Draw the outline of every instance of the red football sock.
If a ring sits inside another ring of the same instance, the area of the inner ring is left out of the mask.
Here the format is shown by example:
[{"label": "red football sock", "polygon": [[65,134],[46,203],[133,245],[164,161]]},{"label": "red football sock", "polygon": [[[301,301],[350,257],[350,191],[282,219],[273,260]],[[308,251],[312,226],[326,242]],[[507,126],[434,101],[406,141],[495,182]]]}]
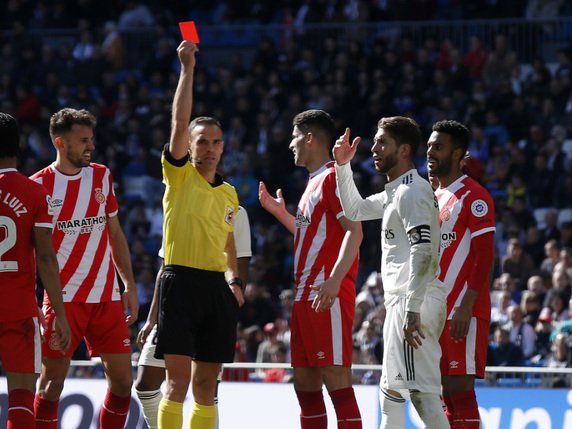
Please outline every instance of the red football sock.
[{"label": "red football sock", "polygon": [[453,426],[454,406],[451,396],[443,396],[443,402],[444,400],[446,406],[445,413],[452,429]]},{"label": "red football sock", "polygon": [[10,391],[8,397],[8,419],[7,428],[10,429],[35,429],[34,404],[34,394],[32,391],[25,389],[15,389]]},{"label": "red football sock", "polygon": [[327,415],[324,401],[322,391],[318,391],[310,392],[296,391],[301,410],[300,420],[301,424],[301,429],[327,429]]},{"label": "red football sock", "polygon": [[352,387],[349,387],[329,392],[330,396],[335,409],[338,421],[338,429],[362,429],[362,424],[361,417],[355,396],[354,391]]},{"label": "red football sock", "polygon": [[129,410],[131,396],[124,397],[120,397],[114,394],[108,389],[100,414],[100,429],[123,429],[124,427]]},{"label": "red football sock", "polygon": [[453,417],[453,422],[451,425],[451,429],[479,429],[480,425],[480,418],[475,393],[474,391],[460,391],[449,396],[453,403],[454,412]]},{"label": "red football sock", "polygon": [[50,401],[42,398],[38,395],[36,395],[34,401],[34,406],[36,422],[36,429],[57,429],[58,425],[58,411],[59,401]]}]

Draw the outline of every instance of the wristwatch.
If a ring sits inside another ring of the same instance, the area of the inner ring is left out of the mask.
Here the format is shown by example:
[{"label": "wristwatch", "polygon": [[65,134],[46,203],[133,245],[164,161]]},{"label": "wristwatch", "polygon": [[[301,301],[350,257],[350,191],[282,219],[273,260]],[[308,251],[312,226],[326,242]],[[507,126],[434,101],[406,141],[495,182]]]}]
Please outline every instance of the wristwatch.
[{"label": "wristwatch", "polygon": [[234,284],[238,285],[242,290],[244,290],[243,283],[241,279],[237,277],[235,277],[228,281],[228,285],[230,286]]}]

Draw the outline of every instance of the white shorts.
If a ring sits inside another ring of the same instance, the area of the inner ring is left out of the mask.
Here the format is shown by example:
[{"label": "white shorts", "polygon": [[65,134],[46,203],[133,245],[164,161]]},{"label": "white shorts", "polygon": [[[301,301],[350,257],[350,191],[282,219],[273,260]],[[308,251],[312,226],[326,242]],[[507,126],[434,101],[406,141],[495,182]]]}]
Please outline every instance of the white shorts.
[{"label": "white shorts", "polygon": [[162,359],[158,359],[154,357],[156,345],[157,326],[156,323],[149,335],[147,336],[146,341],[140,354],[138,362],[138,366],[149,366],[154,367],[165,368],[165,361]]},{"label": "white shorts", "polygon": [[387,312],[383,330],[384,348],[380,386],[385,389],[396,390],[407,398],[410,390],[441,394],[441,374],[439,365],[441,354],[439,339],[446,320],[446,302],[439,294],[427,292],[421,308],[421,329],[425,337],[422,341],[422,345],[415,350],[405,342],[403,329],[405,317],[405,308],[406,300],[405,296],[399,297],[393,305],[387,307]]}]

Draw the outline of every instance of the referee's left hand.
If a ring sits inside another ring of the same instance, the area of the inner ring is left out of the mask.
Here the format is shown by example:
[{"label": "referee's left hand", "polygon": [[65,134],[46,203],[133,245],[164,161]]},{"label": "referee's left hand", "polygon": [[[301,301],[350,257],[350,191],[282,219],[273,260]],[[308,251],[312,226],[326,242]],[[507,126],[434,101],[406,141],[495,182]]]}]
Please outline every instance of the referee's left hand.
[{"label": "referee's left hand", "polygon": [[245,301],[244,295],[241,287],[237,284],[232,283],[234,284],[229,285],[229,287],[234,295],[236,300],[237,300],[239,307],[242,307]]}]

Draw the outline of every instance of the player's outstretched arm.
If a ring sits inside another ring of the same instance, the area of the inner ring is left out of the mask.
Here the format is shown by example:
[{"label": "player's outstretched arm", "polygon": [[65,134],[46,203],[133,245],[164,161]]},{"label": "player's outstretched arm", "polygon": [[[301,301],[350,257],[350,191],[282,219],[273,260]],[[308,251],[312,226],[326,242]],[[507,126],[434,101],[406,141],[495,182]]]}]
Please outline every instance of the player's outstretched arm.
[{"label": "player's outstretched arm", "polygon": [[139,306],[136,287],[132,267],[130,254],[127,241],[119,223],[118,216],[108,217],[109,237],[112,255],[115,266],[125,286],[125,289],[122,295],[122,300],[128,326],[132,325],[137,319]]},{"label": "player's outstretched arm", "polygon": [[36,262],[39,274],[56,316],[55,328],[58,341],[58,349],[64,353],[67,352],[71,342],[71,334],[65,313],[62,295],[62,290],[57,259],[52,242],[52,231],[50,228],[38,227],[34,227],[34,243],[36,254]]},{"label": "player's outstretched arm", "polygon": [[282,190],[278,188],[276,197],[272,197],[268,191],[263,181],[259,182],[259,200],[263,208],[274,216],[293,234],[295,229],[295,219],[286,209],[285,201],[282,194]]},{"label": "player's outstretched arm", "polygon": [[193,43],[189,41],[184,41],[177,47],[177,52],[181,65],[181,69],[177,88],[173,99],[171,133],[169,147],[169,151],[174,159],[182,159],[188,154],[190,136],[188,128],[191,116],[193,100],[193,90],[194,70],[196,62],[195,55],[198,50],[197,46]]}]

